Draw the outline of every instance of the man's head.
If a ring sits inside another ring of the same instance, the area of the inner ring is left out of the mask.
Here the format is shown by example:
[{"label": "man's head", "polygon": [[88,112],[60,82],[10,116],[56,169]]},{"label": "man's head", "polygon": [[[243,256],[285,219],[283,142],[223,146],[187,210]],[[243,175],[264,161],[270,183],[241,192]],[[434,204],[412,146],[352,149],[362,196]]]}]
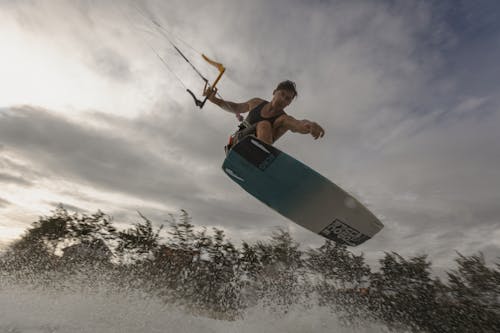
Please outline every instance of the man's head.
[{"label": "man's head", "polygon": [[280,82],[276,88],[274,92],[274,93],[280,90],[283,90],[291,92],[293,95],[293,97],[296,97],[298,94],[296,90],[296,85],[293,81],[287,80],[286,81]]},{"label": "man's head", "polygon": [[277,108],[283,109],[291,103],[293,99],[297,96],[296,86],[294,82],[288,80],[280,82],[276,88],[273,93],[273,103]]}]

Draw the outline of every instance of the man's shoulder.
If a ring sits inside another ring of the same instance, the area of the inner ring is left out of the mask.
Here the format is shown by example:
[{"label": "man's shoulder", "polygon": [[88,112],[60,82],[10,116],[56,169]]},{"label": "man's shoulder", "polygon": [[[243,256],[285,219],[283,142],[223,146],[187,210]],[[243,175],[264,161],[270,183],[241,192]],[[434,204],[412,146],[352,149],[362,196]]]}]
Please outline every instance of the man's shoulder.
[{"label": "man's shoulder", "polygon": [[247,103],[249,107],[250,110],[256,107],[264,102],[268,102],[267,101],[263,99],[258,97],[255,97],[247,101]]}]

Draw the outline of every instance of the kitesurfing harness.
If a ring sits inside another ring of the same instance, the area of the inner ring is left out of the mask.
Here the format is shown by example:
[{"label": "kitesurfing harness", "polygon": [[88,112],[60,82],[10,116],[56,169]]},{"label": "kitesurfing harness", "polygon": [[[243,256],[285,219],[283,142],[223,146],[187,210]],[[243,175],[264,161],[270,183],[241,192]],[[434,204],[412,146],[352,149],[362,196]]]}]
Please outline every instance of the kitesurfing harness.
[{"label": "kitesurfing harness", "polygon": [[273,125],[274,121],[285,113],[283,110],[274,116],[268,118],[261,116],[261,111],[265,105],[270,102],[263,101],[249,112],[248,116],[239,124],[237,131],[230,136],[228,145],[225,146],[226,155],[232,147],[240,140],[245,137],[249,135],[256,135],[256,128],[258,123],[262,121],[269,121]]}]

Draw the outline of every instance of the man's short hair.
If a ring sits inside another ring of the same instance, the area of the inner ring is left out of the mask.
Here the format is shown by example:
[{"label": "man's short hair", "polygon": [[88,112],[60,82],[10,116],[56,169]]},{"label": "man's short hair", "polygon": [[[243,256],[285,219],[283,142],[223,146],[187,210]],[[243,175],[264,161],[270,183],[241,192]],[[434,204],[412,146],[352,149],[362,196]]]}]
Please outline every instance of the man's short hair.
[{"label": "man's short hair", "polygon": [[289,80],[285,80],[287,81],[280,82],[276,88],[275,90],[286,90],[291,91],[294,95],[295,98],[298,95],[295,82]]}]

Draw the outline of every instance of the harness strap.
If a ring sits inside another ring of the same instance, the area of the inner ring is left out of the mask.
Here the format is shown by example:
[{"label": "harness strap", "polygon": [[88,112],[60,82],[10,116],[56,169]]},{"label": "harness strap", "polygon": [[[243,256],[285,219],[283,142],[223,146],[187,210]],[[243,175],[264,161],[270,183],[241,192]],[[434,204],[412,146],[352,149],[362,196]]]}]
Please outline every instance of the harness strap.
[{"label": "harness strap", "polygon": [[[230,136],[228,145],[225,146],[226,156],[231,148],[240,140],[249,135],[256,135],[256,130],[257,124],[261,121],[269,121],[273,123],[275,119],[284,114],[284,112],[269,118],[265,118],[260,115],[260,112],[264,106],[269,102],[264,101],[263,102],[250,111],[248,116],[238,125],[238,129]],[[252,123],[248,120],[253,120],[254,122]]]}]

